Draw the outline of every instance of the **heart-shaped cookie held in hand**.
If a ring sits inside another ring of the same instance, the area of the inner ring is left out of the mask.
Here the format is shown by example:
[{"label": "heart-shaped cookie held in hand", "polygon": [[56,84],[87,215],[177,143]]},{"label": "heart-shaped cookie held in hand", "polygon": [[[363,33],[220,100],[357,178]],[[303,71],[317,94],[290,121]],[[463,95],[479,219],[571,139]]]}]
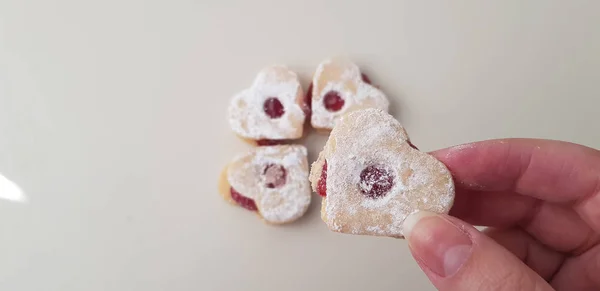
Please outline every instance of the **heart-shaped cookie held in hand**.
[{"label": "heart-shaped cookie held in hand", "polygon": [[256,211],[267,223],[279,224],[291,222],[301,217],[306,211],[310,203],[311,197],[310,185],[308,179],[308,172],[307,149],[300,145],[283,145],[275,146],[258,147],[234,159],[228,166],[222,178],[220,187],[222,196],[228,201],[252,211]]},{"label": "heart-shaped cookie held in hand", "polygon": [[403,237],[403,222],[408,215],[419,210],[425,210],[440,213],[447,213],[453,204],[454,196],[454,186],[451,174],[444,164],[430,155],[419,151],[411,145],[407,134],[401,124],[390,115],[376,108],[351,112],[338,121],[317,161],[313,164],[310,178],[313,190],[324,196],[322,207],[322,218],[331,230],[344,233],[396,237]]},{"label": "heart-shaped cookie held in hand", "polygon": [[323,62],[318,66],[307,95],[312,107],[311,123],[314,128],[326,130],[332,129],[338,119],[342,116],[352,111],[369,108],[375,108],[383,110],[387,112],[389,105],[389,101],[383,92],[370,84],[368,77],[362,73],[357,65],[345,59],[331,59]]},{"label": "heart-shaped cookie held in hand", "polygon": [[303,134],[303,126],[306,114],[304,96],[300,83],[296,74],[283,66],[273,66],[264,69],[259,73],[251,87],[235,95],[231,101],[229,108],[229,122],[232,130],[242,138],[268,144],[274,141],[296,139],[301,138]]}]

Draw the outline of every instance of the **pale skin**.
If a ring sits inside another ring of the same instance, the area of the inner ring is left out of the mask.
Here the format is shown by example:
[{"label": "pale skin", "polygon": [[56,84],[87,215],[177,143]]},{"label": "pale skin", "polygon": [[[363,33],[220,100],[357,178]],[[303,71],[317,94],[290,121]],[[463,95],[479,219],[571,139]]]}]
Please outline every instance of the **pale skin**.
[{"label": "pale skin", "polygon": [[[455,203],[448,216],[422,212],[412,215],[405,221],[405,231],[411,252],[426,275],[439,290],[446,291],[497,290],[554,290],[563,291],[600,290],[600,151],[572,143],[544,140],[522,139],[509,139],[479,142],[441,150],[431,153],[447,165],[454,177],[457,189]],[[486,226],[490,227],[481,233],[471,225]]]}]

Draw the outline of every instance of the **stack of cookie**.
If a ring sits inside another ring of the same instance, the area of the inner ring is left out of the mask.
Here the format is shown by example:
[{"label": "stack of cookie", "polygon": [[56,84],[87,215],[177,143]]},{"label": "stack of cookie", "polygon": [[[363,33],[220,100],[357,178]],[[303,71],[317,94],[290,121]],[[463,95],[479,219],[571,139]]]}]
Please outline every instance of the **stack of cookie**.
[{"label": "stack of cookie", "polygon": [[[252,86],[236,95],[232,100],[229,110],[229,121],[234,132],[242,138],[256,145],[255,149],[234,159],[223,173],[221,192],[227,201],[257,213],[268,223],[280,224],[294,221],[304,215],[310,203],[312,189],[323,197],[322,218],[331,230],[338,232],[396,237],[403,237],[402,223],[409,214],[418,210],[448,212],[453,202],[454,186],[450,173],[442,163],[413,146],[401,124],[388,113],[389,101],[382,91],[371,85],[369,78],[360,72],[358,66],[348,60],[334,59],[321,62],[305,95],[296,74],[283,66],[268,67],[259,73]],[[312,167],[309,181],[307,154],[306,147],[292,143],[303,136],[304,123],[309,120],[312,128],[328,133],[333,129],[325,147]]]}]

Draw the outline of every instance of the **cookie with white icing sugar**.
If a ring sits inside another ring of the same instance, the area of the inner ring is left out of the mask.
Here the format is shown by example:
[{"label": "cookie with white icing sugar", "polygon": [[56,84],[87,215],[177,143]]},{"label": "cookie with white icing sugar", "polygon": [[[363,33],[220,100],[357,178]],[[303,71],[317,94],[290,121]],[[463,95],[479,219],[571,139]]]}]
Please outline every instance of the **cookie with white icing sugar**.
[{"label": "cookie with white icing sugar", "polygon": [[323,220],[332,231],[345,233],[403,238],[403,222],[408,215],[419,210],[424,210],[440,213],[448,213],[454,201],[454,184],[451,174],[444,164],[432,156],[413,147],[405,130],[399,122],[386,112],[375,108],[351,112],[338,121],[317,161],[312,166],[310,177],[314,191],[323,196],[321,216]]},{"label": "cookie with white icing sugar", "polygon": [[324,130],[329,130],[333,128],[337,120],[343,115],[353,111],[369,108],[375,108],[388,111],[389,103],[388,99],[382,91],[370,84],[370,81],[366,75],[362,74],[358,66],[350,61],[345,59],[328,59],[320,64],[317,69],[307,93],[312,109],[311,124],[314,128]]},{"label": "cookie with white icing sugar", "polygon": [[276,143],[283,140],[290,140],[302,138],[303,132],[303,125],[306,118],[306,107],[303,90],[296,74],[284,66],[277,65],[266,68],[260,71],[251,87],[235,95],[231,101],[229,108],[229,122],[232,129],[236,134],[245,139],[257,142],[259,145]]},{"label": "cookie with white icing sugar", "polygon": [[304,215],[311,201],[311,191],[308,179],[308,172],[307,149],[300,145],[281,145],[279,146],[271,146],[259,147],[235,158],[228,166],[223,175],[220,186],[222,195],[227,201],[252,211],[256,211],[266,222],[276,224],[290,223]]}]

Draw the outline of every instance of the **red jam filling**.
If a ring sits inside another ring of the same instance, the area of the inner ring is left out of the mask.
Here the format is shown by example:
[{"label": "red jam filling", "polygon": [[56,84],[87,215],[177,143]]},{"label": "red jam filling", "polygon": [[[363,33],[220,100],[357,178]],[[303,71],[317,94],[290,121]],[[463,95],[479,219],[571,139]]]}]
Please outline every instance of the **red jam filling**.
[{"label": "red jam filling", "polygon": [[310,120],[310,118],[312,110],[312,97],[313,83],[311,82],[305,95],[304,103],[302,108],[305,114],[306,118],[306,120]]},{"label": "red jam filling", "polygon": [[[337,91],[330,91],[325,94],[323,101],[326,109],[331,112],[336,112],[342,109],[345,103],[344,99],[340,95]],[[306,95],[306,100],[308,100],[308,105],[310,109],[310,105],[311,107],[310,100],[312,97],[312,92],[313,84],[311,83],[309,87],[308,91]],[[361,77],[364,83],[371,84],[371,82],[369,78],[366,74],[362,73]]]},{"label": "red jam filling", "polygon": [[394,184],[394,178],[392,174],[387,170],[380,166],[373,165],[366,168],[361,172],[360,177],[360,182],[359,187],[362,193],[368,197],[374,199],[376,199],[384,196],[390,191]]},{"label": "red jam filling", "polygon": [[368,83],[366,84],[371,84],[371,80],[369,78],[366,74],[362,73],[361,75],[363,82]]},{"label": "red jam filling", "polygon": [[274,97],[271,97],[266,100],[265,101],[263,105],[263,109],[266,115],[273,119],[276,119],[281,117],[285,112],[284,108],[282,104],[279,99]]},{"label": "red jam filling", "polygon": [[326,192],[327,168],[327,162],[326,160],[323,166],[321,176],[318,182],[317,187],[317,191],[320,196],[325,197],[326,197]]},{"label": "red jam filling", "polygon": [[329,91],[329,92],[325,94],[323,101],[326,109],[331,112],[336,112],[340,110],[341,110],[345,103],[344,99],[340,96],[338,92],[334,91]]},{"label": "red jam filling", "polygon": [[283,166],[274,164],[268,164],[264,169],[263,173],[265,180],[265,186],[268,188],[277,188],[281,187],[286,184],[287,172]]},{"label": "red jam filling", "polygon": [[242,207],[251,211],[257,211],[257,207],[253,199],[244,196],[238,192],[233,188],[230,188],[230,193],[231,197],[236,203]]},{"label": "red jam filling", "polygon": [[406,142],[410,145],[408,146],[412,147],[414,149],[419,150],[415,145],[414,146],[410,140]]},{"label": "red jam filling", "polygon": [[278,140],[260,139],[262,140],[257,140],[256,142],[258,146],[268,146],[281,145],[285,143],[285,141],[283,140]]}]

